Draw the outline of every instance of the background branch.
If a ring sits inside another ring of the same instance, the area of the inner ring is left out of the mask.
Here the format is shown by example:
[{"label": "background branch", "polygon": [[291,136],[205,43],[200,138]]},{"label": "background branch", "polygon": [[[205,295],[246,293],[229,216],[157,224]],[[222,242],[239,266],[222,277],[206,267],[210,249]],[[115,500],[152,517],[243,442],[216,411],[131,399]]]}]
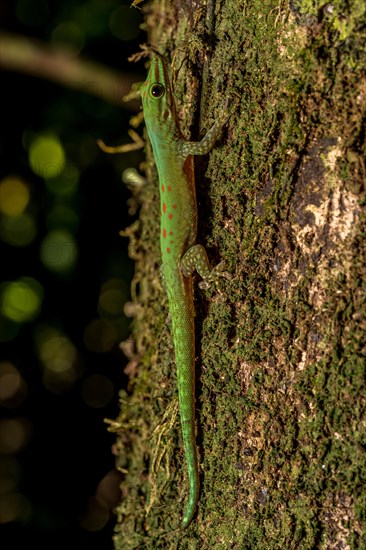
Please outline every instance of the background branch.
[{"label": "background branch", "polygon": [[77,57],[63,49],[47,46],[36,40],[5,33],[0,33],[0,69],[15,71],[50,80],[67,87],[97,96],[104,100],[117,105],[123,104],[128,110],[138,110],[138,101],[132,101],[127,104],[122,101],[122,97],[129,93],[131,86],[135,81],[135,76],[125,73],[120,73],[96,63]]}]

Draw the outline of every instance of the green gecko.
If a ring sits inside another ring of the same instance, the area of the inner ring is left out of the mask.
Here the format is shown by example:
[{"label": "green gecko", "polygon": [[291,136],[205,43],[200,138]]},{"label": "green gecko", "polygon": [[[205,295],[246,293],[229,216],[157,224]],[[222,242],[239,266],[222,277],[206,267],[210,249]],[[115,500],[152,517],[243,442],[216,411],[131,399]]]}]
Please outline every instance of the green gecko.
[{"label": "green gecko", "polygon": [[180,417],[185,456],[188,470],[189,486],[189,495],[181,527],[186,528],[190,523],[195,513],[199,497],[199,473],[195,427],[195,338],[192,275],[195,269],[203,279],[199,286],[204,289],[219,276],[226,275],[219,271],[218,267],[211,269],[204,246],[195,243],[197,228],[197,212],[194,176],[193,155],[204,155],[210,151],[229,115],[226,110],[216,121],[200,142],[185,141],[179,127],[173,93],[166,63],[161,56],[156,55],[152,60],[147,79],[141,87],[141,94],[146,127],[152,147],[159,178],[159,188],[161,207],[161,233],[160,237],[163,271],[171,319],[176,363]]}]

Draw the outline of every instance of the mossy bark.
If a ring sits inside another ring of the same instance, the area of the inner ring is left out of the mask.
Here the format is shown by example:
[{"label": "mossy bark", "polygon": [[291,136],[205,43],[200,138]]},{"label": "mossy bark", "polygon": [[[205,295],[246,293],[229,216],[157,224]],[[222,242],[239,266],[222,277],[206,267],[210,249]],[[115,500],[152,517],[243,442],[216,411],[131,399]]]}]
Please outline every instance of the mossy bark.
[{"label": "mossy bark", "polygon": [[171,61],[182,129],[187,137],[195,139],[212,124],[228,96],[239,104],[211,155],[197,162],[197,190],[199,209],[199,242],[206,246],[213,265],[224,259],[232,279],[223,279],[220,289],[195,290],[197,357],[197,416],[202,488],[197,518],[186,532],[178,531],[188,489],[180,432],[173,347],[165,293],[160,277],[159,226],[156,174],[147,145],[149,185],[142,190],[140,220],[127,231],[131,238],[131,255],[135,259],[133,343],[129,366],[130,388],[121,394],[121,414],[116,421],[118,465],[125,476],[117,519],[115,549],[149,548],[218,548],[257,549],[366,548],[365,383],[366,341],[365,134],[366,122],[366,18],[364,0],[344,1],[299,0],[295,2],[228,0],[193,10],[192,4],[160,0],[144,7],[150,42]]}]

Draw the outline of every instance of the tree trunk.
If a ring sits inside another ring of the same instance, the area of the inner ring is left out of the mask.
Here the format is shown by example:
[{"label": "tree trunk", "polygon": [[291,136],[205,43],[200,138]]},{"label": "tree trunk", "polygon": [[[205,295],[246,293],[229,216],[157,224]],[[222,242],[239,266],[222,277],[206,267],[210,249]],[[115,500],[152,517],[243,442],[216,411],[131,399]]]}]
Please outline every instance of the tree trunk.
[{"label": "tree trunk", "polygon": [[144,7],[150,43],[171,62],[179,118],[186,138],[197,139],[210,127],[228,98],[239,103],[211,154],[195,162],[199,225],[198,242],[206,246],[213,266],[223,259],[232,279],[223,279],[219,289],[200,290],[195,282],[197,362],[197,420],[201,475],[201,494],[197,517],[185,532],[178,531],[188,489],[179,421],[173,346],[165,293],[160,277],[159,224],[156,173],[147,144],[149,185],[142,190],[140,220],[125,232],[131,237],[131,256],[135,259],[133,339],[136,351],[130,353],[130,390],[121,394],[121,414],[116,421],[118,465],[125,475],[115,537],[115,549],[149,548],[326,549],[365,548],[366,485],[365,460],[366,255],[365,232],[366,17],[364,0],[328,3],[318,0],[294,2],[227,0],[199,8],[187,3],[160,1]]}]

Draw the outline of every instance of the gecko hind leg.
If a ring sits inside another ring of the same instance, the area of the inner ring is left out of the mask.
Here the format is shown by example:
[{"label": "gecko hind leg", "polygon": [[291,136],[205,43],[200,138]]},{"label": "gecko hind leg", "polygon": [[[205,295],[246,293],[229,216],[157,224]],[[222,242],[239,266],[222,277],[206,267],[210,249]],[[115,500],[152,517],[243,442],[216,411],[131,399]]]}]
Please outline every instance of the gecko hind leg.
[{"label": "gecko hind leg", "polygon": [[181,268],[184,276],[191,276],[195,270],[203,279],[199,284],[200,289],[208,289],[213,284],[217,284],[220,277],[224,277],[228,279],[231,277],[229,273],[222,270],[224,264],[224,260],[212,269],[205,249],[202,245],[197,244],[188,249],[181,260]]}]

